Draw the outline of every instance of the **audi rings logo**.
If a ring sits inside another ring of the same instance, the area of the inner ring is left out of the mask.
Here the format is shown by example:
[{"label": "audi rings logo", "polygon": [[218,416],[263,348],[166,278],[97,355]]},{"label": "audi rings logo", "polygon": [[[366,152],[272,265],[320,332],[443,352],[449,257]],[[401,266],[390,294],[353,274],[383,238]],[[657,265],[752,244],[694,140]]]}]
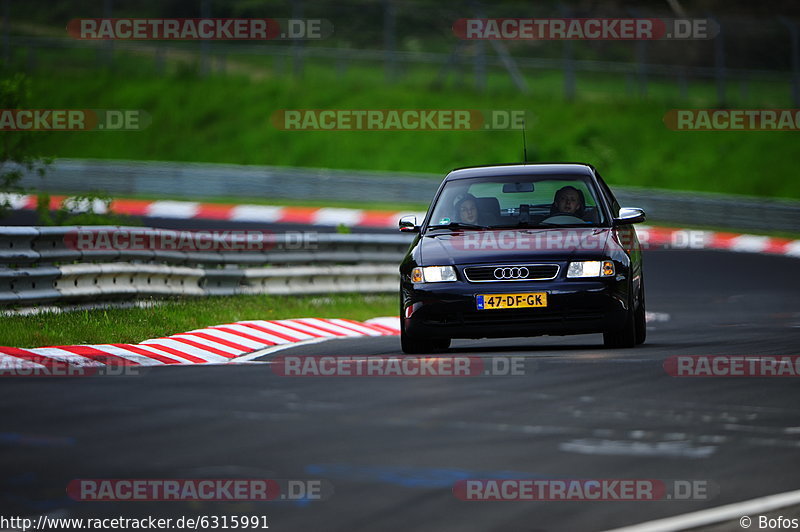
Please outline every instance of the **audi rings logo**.
[{"label": "audi rings logo", "polygon": [[496,268],[493,273],[495,278],[499,280],[516,279],[524,279],[529,276],[529,272],[528,268],[523,266],[524,267],[510,267]]}]

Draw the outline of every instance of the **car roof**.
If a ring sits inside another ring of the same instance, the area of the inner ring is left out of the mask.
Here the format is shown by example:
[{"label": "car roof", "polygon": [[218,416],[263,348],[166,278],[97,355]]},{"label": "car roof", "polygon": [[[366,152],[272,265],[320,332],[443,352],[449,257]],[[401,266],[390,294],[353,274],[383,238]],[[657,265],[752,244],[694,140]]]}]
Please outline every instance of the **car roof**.
[{"label": "car roof", "polygon": [[521,164],[510,164],[467,167],[455,169],[446,175],[446,180],[464,179],[480,177],[526,175],[585,175],[590,176],[594,175],[594,169],[591,165],[584,163],[531,163]]}]

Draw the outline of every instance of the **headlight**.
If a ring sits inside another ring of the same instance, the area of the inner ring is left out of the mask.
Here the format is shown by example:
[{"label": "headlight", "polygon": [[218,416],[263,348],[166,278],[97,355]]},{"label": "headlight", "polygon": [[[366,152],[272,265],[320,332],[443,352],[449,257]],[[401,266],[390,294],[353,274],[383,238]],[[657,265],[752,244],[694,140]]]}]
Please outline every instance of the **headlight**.
[{"label": "headlight", "polygon": [[582,261],[578,262],[571,262],[568,267],[567,276],[569,278],[604,277],[615,275],[614,263],[611,261]]},{"label": "headlight", "polygon": [[411,273],[411,278],[412,282],[442,282],[455,281],[457,280],[455,270],[452,266],[428,266],[430,267],[414,268]]}]

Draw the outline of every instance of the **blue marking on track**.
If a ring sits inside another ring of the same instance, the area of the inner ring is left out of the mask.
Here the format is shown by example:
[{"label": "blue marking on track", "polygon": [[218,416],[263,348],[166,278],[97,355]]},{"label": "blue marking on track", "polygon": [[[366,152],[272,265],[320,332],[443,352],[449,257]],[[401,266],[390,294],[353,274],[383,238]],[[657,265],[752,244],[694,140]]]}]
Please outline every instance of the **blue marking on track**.
[{"label": "blue marking on track", "polygon": [[0,434],[0,445],[17,446],[46,447],[62,447],[75,445],[77,439],[70,437],[53,437],[29,435],[5,432]]},{"label": "blue marking on track", "polygon": [[512,471],[475,471],[459,469],[431,468],[395,466],[358,466],[346,464],[309,464],[305,469],[307,474],[323,475],[359,481],[372,481],[400,485],[406,487],[441,488],[451,488],[458,480],[477,479],[537,479],[552,478],[528,472]]}]

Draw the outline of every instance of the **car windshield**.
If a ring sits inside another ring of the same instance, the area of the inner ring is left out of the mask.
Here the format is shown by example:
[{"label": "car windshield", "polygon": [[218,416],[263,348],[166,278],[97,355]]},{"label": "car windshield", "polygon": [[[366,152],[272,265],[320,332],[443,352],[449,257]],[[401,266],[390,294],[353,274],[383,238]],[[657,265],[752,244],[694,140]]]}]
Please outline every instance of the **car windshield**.
[{"label": "car windshield", "polygon": [[435,205],[428,225],[428,229],[476,229],[510,227],[554,227],[595,226],[606,225],[606,219],[598,200],[598,193],[590,178],[582,176],[495,176],[489,177],[453,180],[446,184]]}]

